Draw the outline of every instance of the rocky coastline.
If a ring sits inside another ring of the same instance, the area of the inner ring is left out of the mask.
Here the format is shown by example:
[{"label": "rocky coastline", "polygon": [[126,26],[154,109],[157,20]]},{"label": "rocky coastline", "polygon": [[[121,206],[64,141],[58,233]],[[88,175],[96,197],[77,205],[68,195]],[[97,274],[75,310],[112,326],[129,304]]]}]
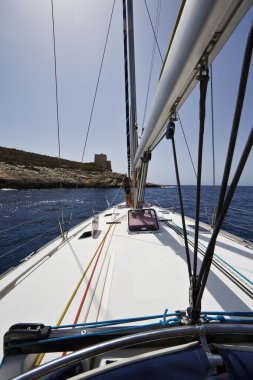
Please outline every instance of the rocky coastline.
[{"label": "rocky coastline", "polygon": [[65,188],[75,188],[78,183],[78,187],[83,188],[97,187],[98,188],[112,188],[121,186],[123,181],[124,175],[107,171],[86,171],[81,169],[53,168],[34,166],[27,167],[24,165],[16,165],[0,162],[0,188],[25,189],[56,188],[61,186]]},{"label": "rocky coastline", "polygon": [[[63,187],[64,188],[74,188],[78,185],[79,188],[113,188],[122,186],[125,175],[113,172],[109,170],[104,170],[91,163],[82,163],[66,160],[61,160],[61,164],[59,169],[59,162],[58,158],[46,156],[14,149],[0,147],[0,189],[46,189]],[[160,186],[150,184],[147,186],[156,187]]]}]

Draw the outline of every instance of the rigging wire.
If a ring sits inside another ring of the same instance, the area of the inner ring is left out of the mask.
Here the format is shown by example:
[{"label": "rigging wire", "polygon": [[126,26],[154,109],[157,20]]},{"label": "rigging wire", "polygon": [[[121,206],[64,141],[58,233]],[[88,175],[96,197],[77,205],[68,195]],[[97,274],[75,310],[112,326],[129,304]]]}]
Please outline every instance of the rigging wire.
[{"label": "rigging wire", "polygon": [[[61,152],[60,133],[60,129],[59,114],[59,110],[58,91],[58,87],[57,68],[56,47],[55,34],[55,26],[54,13],[54,9],[53,0],[51,0],[51,7],[52,21],[53,41],[54,62],[54,67],[55,87],[55,94],[56,106],[57,126],[58,149],[58,155],[59,167],[61,170]],[[62,179],[60,175],[60,185],[62,188]]]},{"label": "rigging wire", "polygon": [[193,264],[193,287],[192,292],[193,296],[192,299],[193,313],[198,312],[196,306],[196,290],[197,268],[198,240],[199,236],[199,228],[200,206],[201,188],[202,166],[203,145],[204,137],[205,120],[206,108],[206,99],[207,89],[209,77],[209,70],[207,65],[203,64],[200,69],[200,72],[198,78],[200,82],[200,90],[199,113],[199,139],[198,158],[197,181],[196,202],[195,225],[194,253]]},{"label": "rigging wire", "polygon": [[47,234],[53,231],[55,231],[55,227],[54,227],[50,229],[42,233],[41,233],[38,235],[27,240],[25,240],[25,242],[18,246],[0,255],[0,258],[4,257],[9,254],[26,245],[42,236]]},{"label": "rigging wire", "polygon": [[[59,110],[58,89],[57,67],[56,47],[55,28],[54,7],[53,0],[51,0],[51,11],[52,23],[53,41],[53,45],[54,65],[54,69],[55,89],[56,113],[57,121],[57,131],[58,151],[59,175],[60,183],[60,188],[62,191],[62,177],[61,156],[61,150],[60,131]],[[64,223],[63,208],[61,204],[61,223],[64,230]]]},{"label": "rigging wire", "polygon": [[152,29],[156,43],[159,53],[162,63],[163,61],[163,60],[162,56],[158,42],[155,31],[152,21],[149,10],[146,0],[144,0],[145,4],[149,19]]},{"label": "rigging wire", "polygon": [[[13,229],[17,229],[17,228],[30,223],[35,223],[33,222],[39,221],[41,222],[46,221],[48,224],[48,219],[42,218],[42,216],[40,216],[40,217],[28,220],[28,221],[14,225],[15,226],[10,227],[0,230],[0,234],[1,234],[8,231]],[[56,209],[51,211],[47,211],[42,213],[52,214],[53,213],[57,213]]]},{"label": "rigging wire", "polygon": [[112,207],[119,194],[120,190],[124,188],[123,187],[124,179],[123,179],[120,185],[116,194],[112,200],[110,203],[109,201],[108,208]]},{"label": "rigging wire", "polygon": [[244,55],[243,60],[237,99],[232,126],[226,161],[220,193],[218,207],[216,216],[215,225],[213,229],[213,233],[210,239],[199,273],[197,284],[197,290],[198,294],[196,303],[196,307],[200,306],[203,294],[209,274],[215,247],[216,241],[218,235],[227,213],[244,168],[253,145],[253,127],[252,127],[238,165],[231,183],[226,194],[228,180],[230,172],[240,121],[246,90],[250,65],[251,65],[252,50],[253,44],[253,24],[251,24]]},{"label": "rigging wire", "polygon": [[210,78],[211,98],[211,114],[212,134],[212,150],[213,170],[213,212],[212,225],[214,225],[216,209],[216,190],[215,185],[216,187],[215,170],[215,153],[214,134],[214,111],[213,92],[213,81],[212,66],[212,62],[210,65]]},{"label": "rigging wire", "polygon": [[[177,117],[179,121],[180,125],[183,135],[186,145],[189,155],[191,162],[195,175],[196,179],[197,178],[197,174],[196,170],[191,153],[186,136],[181,119],[179,114],[177,111]],[[211,225],[211,220],[209,215],[208,212],[204,199],[203,200],[205,212],[205,214],[208,220],[209,225]]]},{"label": "rigging wire", "polygon": [[113,3],[110,17],[109,26],[108,26],[106,38],[103,52],[97,81],[96,86],[95,92],[93,100],[91,112],[89,120],[88,127],[85,140],[82,156],[81,162],[83,163],[84,156],[86,148],[88,138],[91,124],[92,119],[93,115],[94,108],[96,100],[98,88],[100,80],[103,64],[106,50],[107,46],[108,39],[111,26],[112,18],[115,4],[115,0],[113,0]]},{"label": "rigging wire", "polygon": [[197,178],[197,174],[194,163],[193,162],[192,156],[190,150],[187,140],[183,126],[181,119],[178,112],[177,113],[177,117],[179,121],[180,125],[184,138],[187,148],[191,162],[195,175]]},{"label": "rigging wire", "polygon": [[177,161],[176,149],[174,137],[175,125],[173,121],[172,120],[167,128],[166,137],[166,138],[171,140],[172,142],[173,153],[175,168],[176,177],[177,181],[177,186],[179,199],[181,215],[181,219],[183,228],[183,233],[185,245],[185,249],[186,255],[189,278],[190,282],[192,278],[192,273],[190,256],[188,242],[186,226],[185,219],[183,203],[180,180]]},{"label": "rigging wire", "polygon": [[180,20],[183,13],[184,5],[185,7],[186,0],[181,0],[181,4],[179,9],[176,21],[174,27],[169,44],[163,63],[160,73],[159,79],[161,79],[161,77],[163,73],[164,68],[167,61],[168,56],[173,42],[175,36],[179,23]]},{"label": "rigging wire", "polygon": [[[142,134],[144,130],[144,126],[146,115],[147,106],[150,88],[151,78],[153,69],[155,54],[156,47],[156,43],[155,36],[154,37],[152,51],[150,68],[149,75],[148,85],[147,90],[145,105],[143,118],[142,127]],[[159,23],[160,19],[161,5],[161,0],[159,0],[157,4],[156,20],[155,25],[155,35],[157,35],[158,31]]]},{"label": "rigging wire", "polygon": [[[246,227],[241,226],[241,224],[237,224],[235,223],[229,222],[225,220],[225,221],[222,223],[231,225],[237,228],[240,228],[253,233],[253,230]],[[231,210],[231,207],[230,208]]]},{"label": "rigging wire", "polygon": [[[113,2],[113,3],[110,16],[109,23],[107,30],[106,38],[103,51],[101,62],[95,90],[91,111],[86,135],[81,159],[81,163],[83,163],[85,153],[91,125],[94,110],[98,89],[101,75],[102,71],[103,64],[109,36],[114,8],[115,6],[115,0]],[[73,214],[73,206],[74,208],[73,201],[73,197],[72,200],[72,209],[70,214],[68,223],[70,224],[72,220]],[[76,183],[75,191],[77,191],[79,186],[79,176],[77,176]]]},{"label": "rigging wire", "polygon": [[238,131],[241,117],[242,110],[245,96],[250,65],[251,65],[252,50],[253,42],[253,23],[251,26],[247,41],[244,55],[240,81],[237,98],[233,121],[227,153],[226,161],[222,181],[217,208],[216,219],[218,219],[225,199],[228,182],[231,168]]},{"label": "rigging wire", "polygon": [[245,212],[248,213],[252,213],[253,215],[253,211],[240,209],[238,208],[230,207],[230,209],[239,211],[245,213]]},{"label": "rigging wire", "polygon": [[201,266],[197,283],[197,288],[198,294],[196,303],[196,307],[200,306],[203,294],[209,274],[215,247],[217,237],[220,231],[221,227],[223,223],[236,189],[242,173],[252,148],[253,142],[253,127],[252,127],[249,135],[239,163],[226,196],[224,200],[222,208],[219,214],[213,230],[213,233],[211,237]]}]

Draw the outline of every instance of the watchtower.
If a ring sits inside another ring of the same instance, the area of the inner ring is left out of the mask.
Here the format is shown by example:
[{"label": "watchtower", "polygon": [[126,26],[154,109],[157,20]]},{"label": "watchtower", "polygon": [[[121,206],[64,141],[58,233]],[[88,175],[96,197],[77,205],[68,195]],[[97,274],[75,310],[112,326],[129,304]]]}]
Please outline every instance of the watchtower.
[{"label": "watchtower", "polygon": [[102,154],[95,154],[94,162],[96,166],[97,166],[103,169],[107,170],[112,171],[111,165],[111,161],[108,161],[107,158],[106,154],[100,153]]}]

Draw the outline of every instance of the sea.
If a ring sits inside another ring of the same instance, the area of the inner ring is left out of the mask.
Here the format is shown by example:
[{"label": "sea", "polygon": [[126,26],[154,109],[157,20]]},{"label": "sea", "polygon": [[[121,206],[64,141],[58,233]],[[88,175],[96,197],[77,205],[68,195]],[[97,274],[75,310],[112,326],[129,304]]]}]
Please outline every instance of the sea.
[{"label": "sea", "polygon": [[[107,208],[109,204],[115,204],[124,200],[124,194],[122,189],[88,188],[90,189],[46,189],[18,190],[4,189],[0,190],[0,275],[18,265],[31,254],[35,253],[42,246],[60,234],[62,228],[68,230],[96,213]],[[253,214],[253,186],[238,186],[222,228],[222,229],[249,241],[253,242],[252,218]],[[145,201],[179,211],[178,193],[176,185],[160,188],[146,188],[145,193]],[[207,222],[211,220],[219,192],[219,187],[214,189],[210,186],[203,186],[201,196],[201,213],[200,217],[203,222]],[[182,186],[182,191],[185,215],[195,218],[196,186]]]}]

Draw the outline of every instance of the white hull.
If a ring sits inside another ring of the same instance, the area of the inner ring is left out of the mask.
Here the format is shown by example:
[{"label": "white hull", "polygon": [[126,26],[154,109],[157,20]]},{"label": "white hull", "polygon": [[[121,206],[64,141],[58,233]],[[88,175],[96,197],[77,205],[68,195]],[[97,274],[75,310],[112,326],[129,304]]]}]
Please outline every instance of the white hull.
[{"label": "white hull", "polygon": [[[58,238],[43,248],[35,255],[2,278],[0,291],[1,309],[1,340],[11,325],[18,323],[42,323],[46,325],[68,324],[163,314],[164,310],[168,309],[170,313],[179,310],[186,310],[189,305],[188,295],[189,283],[183,238],[170,227],[181,228],[181,219],[179,215],[157,207],[153,207],[157,212],[160,228],[159,232],[145,233],[129,233],[127,225],[127,213],[129,209],[120,205],[114,208],[109,209],[99,215],[99,236],[95,238],[90,237],[78,239],[86,231],[90,231],[92,219],[87,220],[71,230],[66,239]],[[220,234],[217,241],[214,260],[220,269],[213,265],[202,302],[202,311],[252,311],[253,276],[252,261],[253,252],[251,243],[245,243],[243,240]],[[209,232],[200,232],[199,246],[203,249],[211,236]],[[78,319],[76,317],[81,302],[90,279],[90,285]],[[194,232],[188,227],[189,238],[191,242]],[[193,225],[193,219],[186,218],[186,225]],[[53,355],[46,355],[44,361],[48,360]],[[199,254],[199,266],[203,255]],[[70,302],[75,290],[76,294]],[[94,274],[91,280],[93,269]]]},{"label": "white hull", "polygon": [[[123,358],[134,361],[134,370],[138,367],[137,361],[146,363],[143,355],[155,356],[161,348],[166,350],[166,359],[171,361],[164,372],[166,376],[174,365],[171,349],[175,344],[186,356],[179,360],[175,370],[178,374],[188,360],[194,370],[207,366],[201,378],[209,378],[217,373],[217,368],[226,374],[230,371],[224,364],[224,354],[214,344],[232,343],[241,349],[241,345],[248,344],[247,349],[243,348],[240,360],[246,357],[248,351],[253,351],[252,344],[253,331],[252,320],[253,272],[252,264],[253,244],[223,232],[218,235],[210,272],[202,299],[201,297],[216,235],[207,248],[212,232],[210,227],[201,223],[198,235],[198,246],[197,271],[188,269],[180,215],[157,206],[132,211],[131,217],[125,204],[120,204],[99,214],[99,225],[93,217],[68,231],[64,237],[57,238],[29,257],[24,262],[1,277],[0,288],[1,321],[0,326],[0,339],[4,341],[4,335],[12,325],[40,323],[46,326],[16,326],[5,337],[5,352],[1,351],[0,356],[5,356],[0,371],[0,377],[4,380],[23,373],[42,364],[37,370],[43,375],[56,368],[56,378],[67,378],[66,372],[58,372],[59,366],[65,370],[65,363],[78,366],[71,368],[74,375],[83,371],[82,378],[90,378],[92,371],[102,370],[106,373]],[[186,1],[184,11],[177,26],[147,123],[138,149],[134,157],[137,136],[135,108],[135,77],[130,73],[131,102],[126,95],[126,111],[133,111],[127,118],[127,140],[129,136],[128,119],[130,118],[132,129],[129,148],[133,183],[136,188],[133,205],[140,207],[144,201],[144,189],[151,152],[157,144],[196,84],[196,75],[204,73],[243,16],[252,4],[252,0],[196,1]],[[249,138],[224,203],[221,195],[221,210],[218,209],[215,230],[221,225],[249,153]],[[193,267],[194,220],[185,218],[190,254],[189,260]],[[193,282],[192,309],[189,311],[189,271]],[[17,378],[18,380],[40,378],[34,372]],[[192,348],[197,365],[185,358]],[[201,169],[201,158],[202,142],[199,138],[198,165]],[[226,174],[231,169],[226,165],[222,190],[227,187]],[[128,201],[131,201],[130,191],[131,183],[125,186]],[[205,272],[199,270],[206,251]],[[107,363],[106,347],[115,363]],[[126,64],[125,68],[126,94],[129,89]],[[128,320],[137,317],[146,317],[145,322]],[[153,368],[154,376],[149,374],[148,379],[161,378]],[[133,72],[134,58],[133,54],[128,68]],[[174,128],[168,135],[174,145]],[[57,79],[55,74],[57,110],[58,115]],[[128,17],[129,29],[132,33],[132,18]],[[139,378],[136,371],[134,376],[124,377],[131,380]],[[198,169],[197,184],[201,185],[201,177]],[[131,17],[132,0],[127,7]],[[91,232],[94,226],[99,227],[95,235]],[[131,228],[139,228],[139,232],[130,232]],[[204,133],[203,125],[200,125],[200,135]],[[105,326],[98,325],[99,321],[106,321]],[[54,29],[53,2],[52,3],[52,20]],[[101,345],[92,346],[97,339]],[[51,359],[64,357],[52,363]],[[132,220],[132,227],[128,225],[128,219]],[[131,46],[129,34],[128,39],[129,51]],[[83,155],[85,150],[90,124],[89,125]],[[127,330],[121,331],[124,322]],[[232,149],[227,156],[232,159]],[[234,366],[233,371],[244,366]],[[168,312],[174,317],[169,321]],[[121,319],[117,323],[107,321]],[[154,368],[161,371],[156,362]],[[200,104],[205,100],[202,93]],[[114,344],[109,340],[115,337]],[[200,272],[199,280],[195,275]],[[177,168],[175,151],[174,160]],[[153,228],[153,232],[146,231]]]}]

